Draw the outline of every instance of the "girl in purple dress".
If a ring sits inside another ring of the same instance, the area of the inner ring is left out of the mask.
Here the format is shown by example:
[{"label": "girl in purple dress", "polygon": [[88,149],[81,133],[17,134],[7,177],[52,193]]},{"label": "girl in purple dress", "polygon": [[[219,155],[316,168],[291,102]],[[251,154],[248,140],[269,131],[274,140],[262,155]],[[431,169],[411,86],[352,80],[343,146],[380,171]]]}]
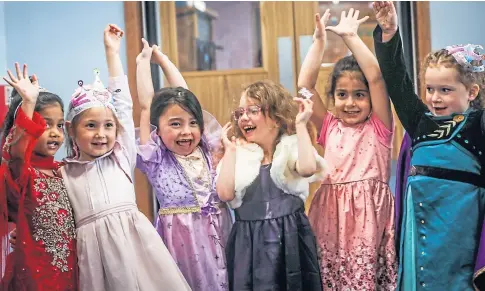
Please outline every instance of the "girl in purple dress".
[{"label": "girl in purple dress", "polygon": [[[224,246],[231,227],[231,219],[229,209],[219,199],[215,189],[215,165],[221,145],[220,139],[221,127],[212,115],[202,111],[200,103],[194,94],[189,91],[181,74],[169,59],[159,51],[157,46],[149,47],[147,42],[143,40],[144,48],[137,59],[137,83],[139,103],[141,108],[140,127],[137,136],[138,153],[137,166],[148,178],[154,190],[160,206],[159,214],[156,224],[156,228],[189,284],[193,290],[228,290]],[[150,68],[150,59],[160,65],[170,85],[178,87],[164,88],[155,93],[152,84]]]}]

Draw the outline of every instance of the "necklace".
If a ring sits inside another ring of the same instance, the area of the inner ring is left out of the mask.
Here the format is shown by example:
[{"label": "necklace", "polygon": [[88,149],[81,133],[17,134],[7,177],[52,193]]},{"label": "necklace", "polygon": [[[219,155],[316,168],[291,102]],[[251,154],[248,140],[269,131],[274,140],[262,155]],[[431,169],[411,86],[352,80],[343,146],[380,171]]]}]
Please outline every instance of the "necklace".
[{"label": "necklace", "polygon": [[[175,156],[182,168],[182,173],[192,189],[195,198],[199,197],[195,194],[198,192],[194,184],[194,182],[206,192],[211,192],[212,178],[209,172],[208,166],[206,161],[200,148],[196,148],[193,154],[186,156],[182,156],[175,154]],[[189,172],[193,174],[191,176]]]}]

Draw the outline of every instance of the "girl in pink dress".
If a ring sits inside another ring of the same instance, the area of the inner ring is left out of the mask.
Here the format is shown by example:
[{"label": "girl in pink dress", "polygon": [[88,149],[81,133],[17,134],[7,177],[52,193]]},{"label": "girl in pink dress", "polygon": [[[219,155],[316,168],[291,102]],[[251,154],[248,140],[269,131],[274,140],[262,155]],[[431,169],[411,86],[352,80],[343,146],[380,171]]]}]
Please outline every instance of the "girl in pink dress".
[{"label": "girl in pink dress", "polygon": [[[357,29],[368,17],[358,19],[359,11],[350,8],[347,16],[343,11],[340,23],[334,27],[324,27],[330,14],[328,9],[322,18],[317,13],[314,41],[303,63],[298,83],[305,93],[313,94],[314,110],[312,119],[319,132],[318,143],[325,148],[325,159],[328,164],[328,171],[320,188],[315,195],[309,211],[309,218],[316,235],[319,252],[322,280],[325,290],[394,290],[396,285],[396,259],[394,239],[394,200],[388,184],[389,177],[393,126],[392,112],[385,85],[376,59],[357,34]],[[340,36],[354,55],[345,57],[337,62],[330,77],[327,94],[335,103],[334,114],[330,113],[315,89],[325,45],[325,30],[332,31]]]}]

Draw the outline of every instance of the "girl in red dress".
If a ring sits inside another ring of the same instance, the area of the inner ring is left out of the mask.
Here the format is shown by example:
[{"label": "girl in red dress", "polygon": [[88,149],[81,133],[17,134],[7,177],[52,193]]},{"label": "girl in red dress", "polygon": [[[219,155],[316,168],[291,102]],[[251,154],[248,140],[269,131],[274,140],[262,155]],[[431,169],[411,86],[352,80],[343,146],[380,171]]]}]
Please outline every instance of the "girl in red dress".
[{"label": "girl in red dress", "polygon": [[64,106],[60,97],[39,87],[36,75],[29,79],[26,64],[22,71],[16,62],[17,77],[8,71],[10,79],[4,78],[15,90],[12,94],[13,99],[5,120],[2,135],[2,160],[0,168],[0,236],[5,239],[8,231],[7,224],[8,220],[16,222],[17,243],[14,251],[7,256],[8,247],[3,247],[0,259],[0,270],[4,270],[0,286],[0,290],[17,291],[65,291],[78,290],[75,231],[73,213],[62,178],[58,173],[59,163],[54,161],[54,155],[64,141]]}]

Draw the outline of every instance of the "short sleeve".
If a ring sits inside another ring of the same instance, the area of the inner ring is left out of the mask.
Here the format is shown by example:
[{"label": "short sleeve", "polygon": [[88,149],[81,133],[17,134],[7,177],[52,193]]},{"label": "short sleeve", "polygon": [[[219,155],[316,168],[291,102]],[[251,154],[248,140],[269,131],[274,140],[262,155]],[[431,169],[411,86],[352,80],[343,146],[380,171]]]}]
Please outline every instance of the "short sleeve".
[{"label": "short sleeve", "polygon": [[[392,146],[393,134],[393,130],[389,130],[384,124],[376,115],[376,114],[372,113],[370,117],[370,122],[373,127],[376,134],[380,143],[385,146],[387,147],[391,147]],[[392,124],[391,128],[394,129],[394,120],[392,120]]]},{"label": "short sleeve", "polygon": [[325,116],[324,120],[323,121],[320,133],[317,140],[317,143],[323,147],[325,147],[326,140],[328,132],[330,132],[331,129],[337,125],[338,120],[332,113],[328,112]]},{"label": "short sleeve", "polygon": [[145,174],[152,173],[157,165],[161,163],[163,158],[163,154],[165,147],[162,143],[159,136],[157,134],[157,130],[155,126],[151,126],[151,131],[149,139],[146,144],[142,145],[140,144],[139,131],[138,127],[135,132],[136,142],[137,157],[136,162],[136,167]]}]

